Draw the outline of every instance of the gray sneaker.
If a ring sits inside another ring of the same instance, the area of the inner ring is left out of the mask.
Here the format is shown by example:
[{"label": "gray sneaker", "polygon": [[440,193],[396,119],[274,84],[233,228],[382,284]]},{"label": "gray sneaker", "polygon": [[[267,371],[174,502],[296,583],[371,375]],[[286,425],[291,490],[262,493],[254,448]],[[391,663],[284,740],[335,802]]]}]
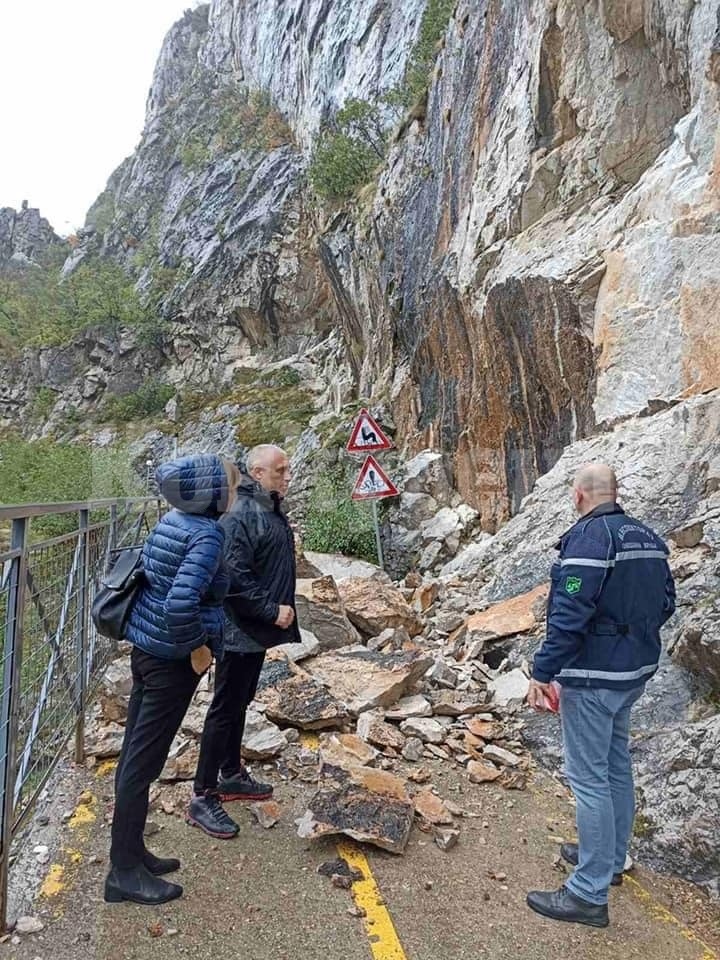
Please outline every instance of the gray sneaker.
[{"label": "gray sneaker", "polygon": [[210,836],[217,839],[233,839],[239,831],[239,826],[223,809],[218,794],[213,792],[209,792],[203,795],[195,795],[190,803],[186,817],[187,823],[202,830]]},{"label": "gray sneaker", "polygon": [[273,794],[273,786],[269,784],[256,781],[244,766],[239,772],[231,776],[221,778],[218,787],[218,794],[223,802],[228,802],[241,800],[252,801],[269,800]]}]

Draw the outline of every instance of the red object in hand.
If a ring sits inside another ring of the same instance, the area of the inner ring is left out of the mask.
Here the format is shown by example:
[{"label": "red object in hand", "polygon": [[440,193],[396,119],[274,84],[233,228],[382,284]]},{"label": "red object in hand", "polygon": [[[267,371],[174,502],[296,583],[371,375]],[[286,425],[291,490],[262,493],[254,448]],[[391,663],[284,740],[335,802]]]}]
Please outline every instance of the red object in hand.
[{"label": "red object in hand", "polygon": [[546,708],[549,711],[557,714],[560,710],[560,689],[557,683],[553,682],[550,686],[550,693],[544,696]]}]

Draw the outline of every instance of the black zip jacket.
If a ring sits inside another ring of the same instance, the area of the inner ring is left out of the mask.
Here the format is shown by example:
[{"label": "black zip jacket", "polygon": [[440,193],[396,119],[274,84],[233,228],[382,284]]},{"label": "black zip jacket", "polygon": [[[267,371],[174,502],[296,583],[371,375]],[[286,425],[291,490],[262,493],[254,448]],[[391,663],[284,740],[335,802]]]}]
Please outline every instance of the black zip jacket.
[{"label": "black zip jacket", "polygon": [[295,608],[296,565],[293,533],[282,509],[280,495],[266,491],[250,477],[244,477],[237,491],[237,500],[219,522],[225,533],[224,555],[231,586],[225,601],[225,610],[229,621],[225,635],[224,650],[232,652],[242,651],[248,638],[267,648],[290,642],[301,642],[297,618],[287,630],[275,625],[281,604]]}]

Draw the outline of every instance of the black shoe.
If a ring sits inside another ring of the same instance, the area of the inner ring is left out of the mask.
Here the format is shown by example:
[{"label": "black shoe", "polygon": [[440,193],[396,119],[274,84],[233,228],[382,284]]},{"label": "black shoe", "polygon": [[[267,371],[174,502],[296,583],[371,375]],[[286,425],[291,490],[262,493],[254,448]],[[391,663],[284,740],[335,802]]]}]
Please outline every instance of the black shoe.
[{"label": "black shoe", "polygon": [[156,905],[168,902],[181,896],[183,892],[182,886],[165,881],[152,875],[143,864],[131,869],[120,869],[113,866],[108,874],[105,883],[104,898],[106,902],[117,902],[128,901],[148,905]]},{"label": "black shoe", "polygon": [[[579,856],[579,848],[578,844],[570,843],[564,843],[560,849],[561,857],[568,863],[574,866],[578,866]],[[620,886],[623,882],[623,873],[616,873],[612,875],[611,886]]]},{"label": "black shoe", "polygon": [[194,796],[189,805],[186,821],[191,825],[199,828],[212,837],[218,839],[233,839],[239,831],[239,825],[223,810],[218,793],[209,793]]},{"label": "black shoe", "polygon": [[162,876],[176,871],[180,869],[181,864],[179,860],[175,858],[159,858],[146,849],[143,859],[143,863],[146,869],[154,876]]},{"label": "black shoe", "polygon": [[239,800],[250,800],[257,801],[269,799],[273,796],[273,785],[256,781],[244,766],[240,771],[232,776],[222,777],[218,786],[218,792],[222,801],[227,802]]},{"label": "black shoe", "polygon": [[547,918],[568,922],[580,923],[596,927],[607,927],[609,923],[608,910],[607,904],[597,905],[585,901],[571,893],[566,887],[562,886],[559,890],[546,892],[534,891],[528,894],[526,900],[529,907],[537,913]]}]

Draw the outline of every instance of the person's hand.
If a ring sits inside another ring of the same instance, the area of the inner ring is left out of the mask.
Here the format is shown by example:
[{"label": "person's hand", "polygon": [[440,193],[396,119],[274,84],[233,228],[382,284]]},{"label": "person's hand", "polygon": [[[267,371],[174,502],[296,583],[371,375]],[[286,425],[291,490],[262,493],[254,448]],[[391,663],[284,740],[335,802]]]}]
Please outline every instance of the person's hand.
[{"label": "person's hand", "polygon": [[191,662],[194,672],[201,677],[209,668],[212,662],[213,656],[211,650],[206,644],[191,652]]},{"label": "person's hand", "polygon": [[275,622],[275,625],[284,629],[290,628],[295,618],[295,613],[292,607],[285,605],[280,605],[278,616]]},{"label": "person's hand", "polygon": [[530,707],[539,712],[545,712],[547,708],[545,697],[552,697],[552,689],[551,684],[542,683],[531,678],[527,697],[527,701]]}]

